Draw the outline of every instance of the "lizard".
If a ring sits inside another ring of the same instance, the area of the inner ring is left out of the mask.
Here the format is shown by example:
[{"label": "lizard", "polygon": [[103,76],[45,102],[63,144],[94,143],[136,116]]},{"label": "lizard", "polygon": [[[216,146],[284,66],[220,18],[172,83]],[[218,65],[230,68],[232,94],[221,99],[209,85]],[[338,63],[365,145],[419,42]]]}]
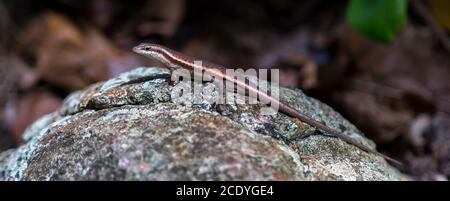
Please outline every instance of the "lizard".
[{"label": "lizard", "polygon": [[318,121],[308,116],[286,103],[271,96],[265,92],[260,90],[253,86],[229,76],[225,72],[226,68],[221,65],[208,62],[203,62],[200,64],[193,61],[199,61],[186,55],[158,44],[148,43],[142,43],[132,49],[133,51],[138,54],[158,61],[166,65],[172,70],[180,67],[189,71],[190,72],[194,72],[194,70],[201,70],[200,72],[208,73],[220,79],[231,82],[238,86],[243,88],[248,91],[250,91],[262,98],[275,102],[279,106],[279,110],[286,115],[297,119],[316,128],[343,140],[347,143],[352,145],[364,151],[381,157],[396,164],[401,165],[402,163],[390,157],[380,153],[357,141],[345,134],[329,127]]}]

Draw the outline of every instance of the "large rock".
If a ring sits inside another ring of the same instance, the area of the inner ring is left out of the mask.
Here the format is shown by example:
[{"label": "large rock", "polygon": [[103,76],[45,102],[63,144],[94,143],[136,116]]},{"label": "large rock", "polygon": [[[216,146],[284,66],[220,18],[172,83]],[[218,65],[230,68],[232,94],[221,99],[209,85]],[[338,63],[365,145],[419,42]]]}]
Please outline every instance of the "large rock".
[{"label": "large rock", "polygon": [[[24,134],[25,144],[14,150],[9,150],[0,154],[0,179],[5,180],[402,180],[402,175],[382,158],[365,152],[336,138],[324,135],[319,131],[284,114],[262,115],[259,110],[265,105],[218,105],[205,102],[201,104],[190,104],[189,100],[172,100],[170,94],[173,87],[168,83],[169,73],[163,69],[155,68],[139,68],[106,82],[94,85],[84,91],[76,92],[69,96],[60,110],[43,117],[28,128]],[[362,133],[330,108],[316,100],[305,96],[301,91],[282,88],[280,92],[282,99],[306,114],[342,131],[364,144],[374,147],[374,143],[364,138]],[[218,93],[209,93],[202,96],[213,96]],[[214,88],[209,82],[203,86]],[[178,85],[189,84],[181,81]]]}]

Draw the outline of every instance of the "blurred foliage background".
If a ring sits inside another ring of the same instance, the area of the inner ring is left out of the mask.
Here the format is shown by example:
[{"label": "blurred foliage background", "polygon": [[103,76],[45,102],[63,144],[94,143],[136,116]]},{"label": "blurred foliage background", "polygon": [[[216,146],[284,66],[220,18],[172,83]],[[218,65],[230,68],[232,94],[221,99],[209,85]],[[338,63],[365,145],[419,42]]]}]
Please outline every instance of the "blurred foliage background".
[{"label": "blurred foliage background", "polygon": [[404,162],[404,167],[398,167],[401,171],[415,179],[434,180],[447,180],[450,176],[450,57],[450,0],[339,0],[335,1],[315,0],[298,1],[294,0],[233,1],[219,0],[138,0],[134,1],[108,0],[48,0],[36,1],[14,0],[0,0],[0,117],[0,150],[16,147],[23,143],[21,135],[28,125],[41,116],[55,110],[69,93],[139,66],[161,65],[132,53],[130,48],[142,42],[155,42],[180,51],[192,56],[216,62],[232,68],[279,68],[282,86],[302,88],[307,94],[332,106],[376,142],[378,150]]}]

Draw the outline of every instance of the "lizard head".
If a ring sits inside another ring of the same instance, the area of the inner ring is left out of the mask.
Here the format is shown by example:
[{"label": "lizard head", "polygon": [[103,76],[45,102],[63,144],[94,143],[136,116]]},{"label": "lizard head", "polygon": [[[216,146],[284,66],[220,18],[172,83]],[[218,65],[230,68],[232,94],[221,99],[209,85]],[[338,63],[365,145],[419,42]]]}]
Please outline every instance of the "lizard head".
[{"label": "lizard head", "polygon": [[134,47],[133,50],[135,52],[142,55],[154,58],[161,56],[161,49],[162,49],[159,45],[148,43],[142,43],[137,46]]},{"label": "lizard head", "polygon": [[142,43],[137,46],[136,45],[133,49],[134,52],[147,57],[154,59],[163,63],[170,66],[172,64],[170,61],[169,54],[171,54],[168,49],[156,44],[148,43]]}]

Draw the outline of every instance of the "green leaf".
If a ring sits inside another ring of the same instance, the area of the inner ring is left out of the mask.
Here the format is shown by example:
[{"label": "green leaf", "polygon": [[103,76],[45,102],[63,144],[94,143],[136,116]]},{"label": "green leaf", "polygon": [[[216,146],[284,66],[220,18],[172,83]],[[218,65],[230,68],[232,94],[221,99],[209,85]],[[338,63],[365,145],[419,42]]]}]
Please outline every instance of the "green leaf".
[{"label": "green leaf", "polygon": [[405,23],[407,16],[407,0],[351,0],[349,3],[347,13],[347,20],[352,27],[362,33],[380,42],[389,42],[393,40],[397,32],[400,31]]}]

